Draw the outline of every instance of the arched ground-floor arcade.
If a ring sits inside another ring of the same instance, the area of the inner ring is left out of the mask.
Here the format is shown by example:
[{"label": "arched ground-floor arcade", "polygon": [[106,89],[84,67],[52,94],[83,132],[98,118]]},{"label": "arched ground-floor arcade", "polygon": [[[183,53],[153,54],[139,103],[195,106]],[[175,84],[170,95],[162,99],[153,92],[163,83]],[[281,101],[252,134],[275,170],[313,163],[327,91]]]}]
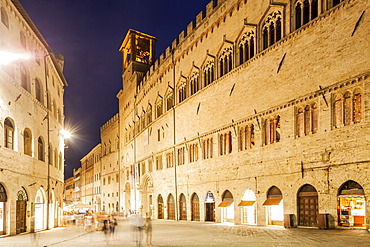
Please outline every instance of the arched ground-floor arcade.
[{"label": "arched ground-floor arcade", "polygon": [[349,172],[343,173],[342,169],[331,169],[330,174],[330,184],[326,183],[328,175],[321,170],[308,173],[303,177],[299,173],[280,176],[242,179],[196,184],[187,187],[179,185],[177,191],[171,190],[165,190],[174,186],[164,186],[163,182],[156,187],[158,181],[153,181],[152,203],[153,217],[159,219],[198,221],[207,221],[225,223],[259,225],[269,225],[291,227],[310,227],[323,229],[334,228],[355,228],[362,229],[370,226],[370,202],[367,196],[370,192],[369,179],[361,173]]}]

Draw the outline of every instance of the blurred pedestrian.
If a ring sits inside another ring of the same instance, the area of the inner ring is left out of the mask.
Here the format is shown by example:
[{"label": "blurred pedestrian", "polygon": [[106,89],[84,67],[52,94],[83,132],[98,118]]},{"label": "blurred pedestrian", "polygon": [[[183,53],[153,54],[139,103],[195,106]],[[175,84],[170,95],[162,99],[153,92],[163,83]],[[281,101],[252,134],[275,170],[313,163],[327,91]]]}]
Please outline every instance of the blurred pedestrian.
[{"label": "blurred pedestrian", "polygon": [[130,218],[130,223],[132,228],[133,240],[135,243],[136,241],[136,246],[141,246],[142,235],[142,231],[144,226],[144,220],[142,216],[138,213],[139,214],[133,214]]},{"label": "blurred pedestrian", "polygon": [[116,218],[112,215],[109,220],[109,223],[110,237],[113,241],[114,239],[114,234],[116,225],[117,227],[117,222]]},{"label": "blurred pedestrian", "polygon": [[103,222],[102,231],[104,235],[104,237],[108,244],[109,242],[109,222],[106,218]]},{"label": "blurred pedestrian", "polygon": [[145,223],[146,240],[147,247],[148,246],[153,246],[152,243],[152,224],[151,217],[147,215]]}]

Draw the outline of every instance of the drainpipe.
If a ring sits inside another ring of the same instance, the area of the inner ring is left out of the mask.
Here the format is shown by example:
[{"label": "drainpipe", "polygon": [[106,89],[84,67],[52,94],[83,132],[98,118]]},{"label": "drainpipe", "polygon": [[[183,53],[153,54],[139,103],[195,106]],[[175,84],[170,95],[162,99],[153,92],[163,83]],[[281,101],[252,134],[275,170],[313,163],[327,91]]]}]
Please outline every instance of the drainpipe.
[{"label": "drainpipe", "polygon": [[176,117],[175,106],[177,101],[176,86],[175,88],[176,82],[175,84],[176,75],[175,70],[176,72],[175,65],[176,65],[174,59],[174,50],[173,47],[171,52],[172,54],[173,75],[173,92],[174,98],[173,115],[173,148],[174,156],[173,154],[174,160],[174,176],[175,196],[175,218],[178,222],[179,218],[178,200],[177,175],[177,162],[176,143]]},{"label": "drainpipe", "polygon": [[[133,178],[134,184],[134,207],[137,214],[137,190],[136,181],[137,177],[135,176],[136,174],[136,140],[135,135],[136,127],[136,123],[134,120],[133,131],[133,172],[134,180]],[[134,105],[133,103],[134,109],[133,114],[133,116],[135,120],[136,112],[136,99],[137,97],[135,93],[134,98]]]},{"label": "drainpipe", "polygon": [[[48,105],[47,106],[47,111],[46,109],[47,115],[47,148],[48,152],[47,159],[47,165],[48,169],[47,174],[47,201],[46,199],[47,205],[46,209],[47,213],[47,217],[46,227],[47,231],[49,229],[50,211],[49,209],[50,205],[49,206],[50,200],[49,202],[50,194],[50,155],[49,157],[50,151],[50,117]],[[46,57],[51,55],[52,54],[48,53],[44,55],[44,72],[46,88],[47,102],[47,103],[51,104],[51,102],[49,102],[49,96],[48,85],[47,74]]]}]

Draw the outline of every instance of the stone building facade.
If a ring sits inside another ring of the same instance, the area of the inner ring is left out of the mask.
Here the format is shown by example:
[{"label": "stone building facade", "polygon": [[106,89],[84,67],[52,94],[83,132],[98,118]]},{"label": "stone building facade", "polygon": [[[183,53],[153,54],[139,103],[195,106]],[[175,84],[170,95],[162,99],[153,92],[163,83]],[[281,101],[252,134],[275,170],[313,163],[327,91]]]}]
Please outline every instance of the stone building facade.
[{"label": "stone building facade", "polygon": [[[130,29],[120,48],[123,54],[123,89],[118,93],[120,122],[122,180],[121,191],[131,190],[129,207],[162,219],[227,222],[264,225],[306,226],[323,228],[334,227],[370,227],[370,210],[368,196],[370,190],[368,177],[369,155],[369,35],[367,27],[370,21],[368,13],[369,1],[344,0],[269,1],[220,0],[211,2],[187,27],[154,63],[154,37]],[[122,197],[121,204],[128,209]]]},{"label": "stone building facade", "polygon": [[[368,16],[369,1],[351,0],[251,0],[221,0],[210,2],[165,51],[155,61],[155,37],[133,30],[129,30],[120,48],[123,55],[122,91],[118,92],[119,112],[114,118],[114,136],[118,130],[119,148],[107,163],[102,158],[102,167],[109,165],[109,172],[119,171],[118,191],[120,212],[136,211],[159,219],[226,222],[241,224],[299,226],[325,228],[341,227],[370,228],[369,183],[369,140],[370,136],[369,93],[370,78]],[[114,158],[118,165],[113,170]]]},{"label": "stone building facade", "polygon": [[102,191],[101,189],[102,210],[109,213],[121,211],[119,204],[120,199],[119,186],[119,167],[118,163],[119,151],[119,138],[118,125],[119,123],[118,114],[116,114],[100,128],[101,141],[102,149],[102,162],[101,173]]},{"label": "stone building facade", "polygon": [[75,183],[80,183],[80,201],[76,200],[75,204],[81,203],[90,206],[89,210],[100,211],[100,197],[101,199],[100,190],[100,186],[101,180],[100,182],[101,166],[101,146],[102,145],[98,144],[85,156],[80,160],[81,166],[79,173],[79,177],[78,181],[75,175]]},{"label": "stone building facade", "polygon": [[64,181],[64,138],[62,132],[64,125],[64,105],[63,101],[64,89],[67,83],[63,74],[64,59],[62,55],[55,55],[45,40],[21,5],[18,0],[0,0],[0,91],[1,95],[0,106],[0,128],[2,132],[0,138],[0,234],[12,235],[24,232],[31,232],[51,228],[59,225],[62,213]]},{"label": "stone building facade", "polygon": [[71,177],[65,180],[65,187],[64,192],[65,190],[64,197],[65,206],[71,205],[73,204],[74,192],[75,188],[74,183],[74,177]]}]

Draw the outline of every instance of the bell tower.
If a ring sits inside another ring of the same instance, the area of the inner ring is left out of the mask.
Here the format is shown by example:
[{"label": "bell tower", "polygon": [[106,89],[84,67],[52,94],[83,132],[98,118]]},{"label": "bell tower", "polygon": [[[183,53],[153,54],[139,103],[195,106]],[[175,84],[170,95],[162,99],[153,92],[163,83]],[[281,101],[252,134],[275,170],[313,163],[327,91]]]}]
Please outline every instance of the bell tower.
[{"label": "bell tower", "polygon": [[154,63],[155,55],[154,47],[157,40],[157,38],[134,30],[130,29],[126,35],[123,41],[119,50],[122,52],[122,81],[124,90],[134,85],[138,88],[142,79],[143,75],[149,70],[150,66]]}]

